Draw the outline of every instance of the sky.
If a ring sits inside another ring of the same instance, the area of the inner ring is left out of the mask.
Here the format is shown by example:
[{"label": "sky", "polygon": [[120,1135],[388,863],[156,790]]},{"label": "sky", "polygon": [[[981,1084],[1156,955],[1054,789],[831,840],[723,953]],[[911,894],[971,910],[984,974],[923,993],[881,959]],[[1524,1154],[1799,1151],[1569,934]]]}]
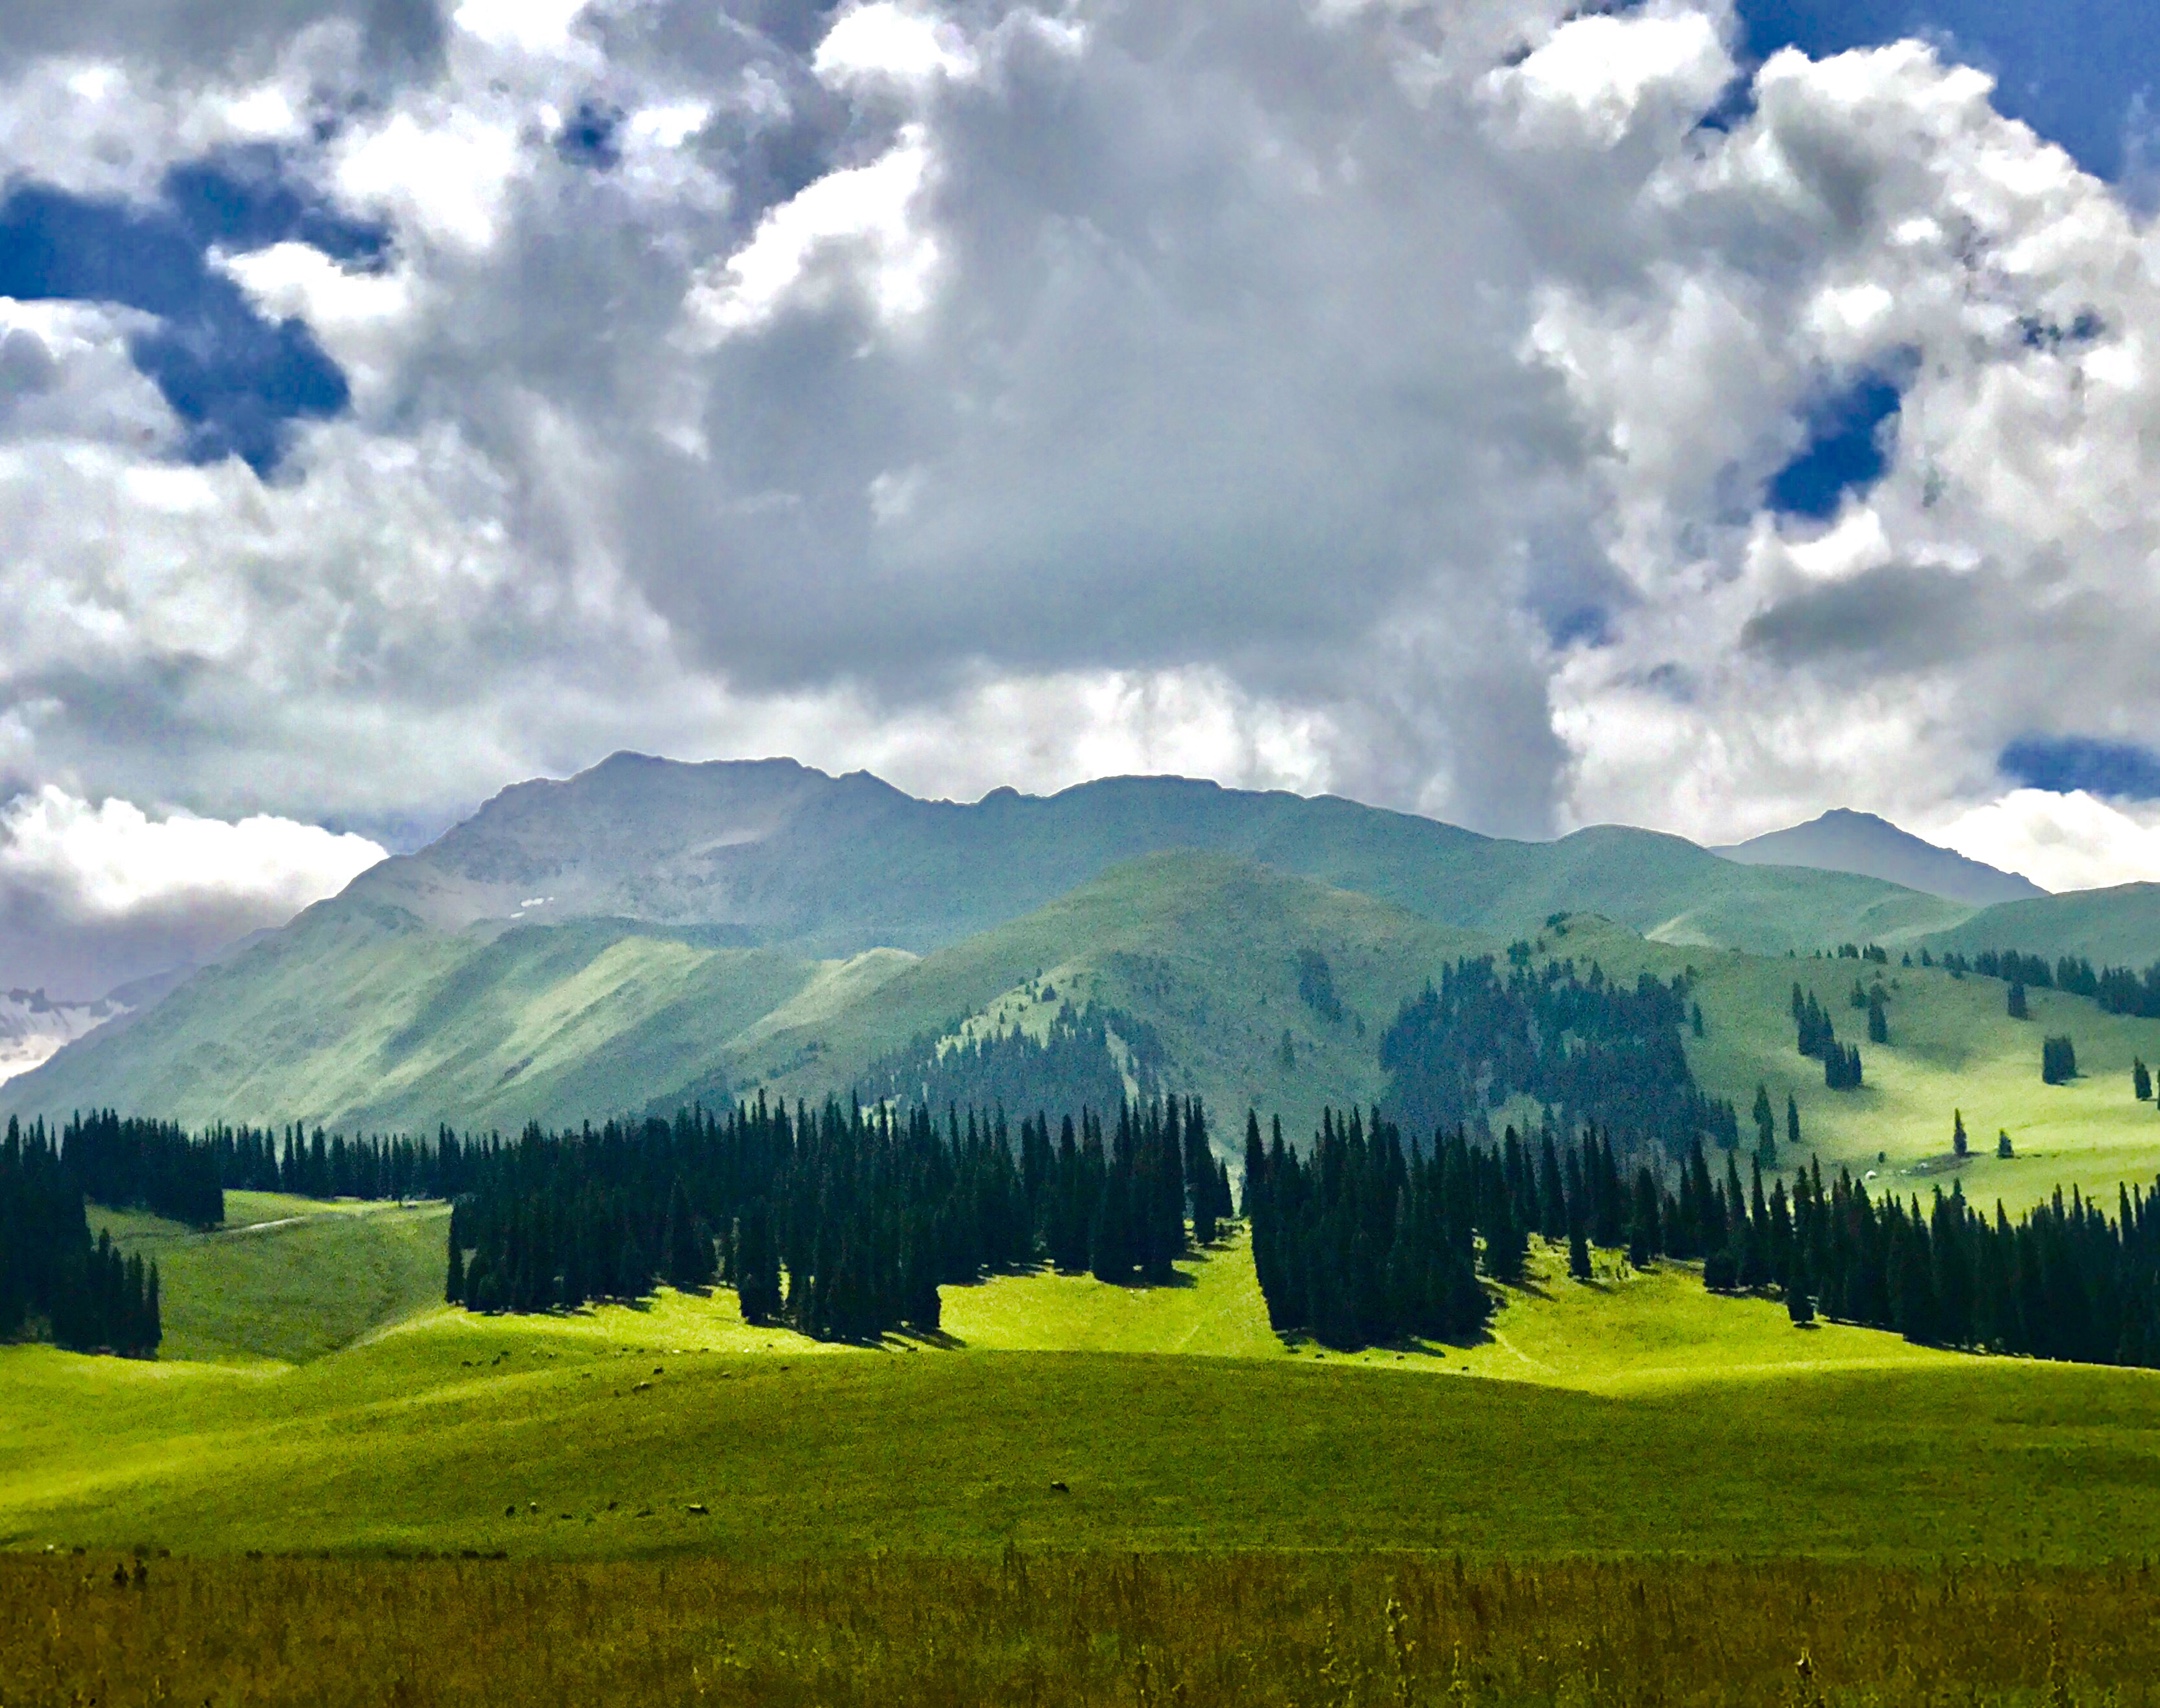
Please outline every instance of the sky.
[{"label": "sky", "polygon": [[1627,821],[1722,844],[1849,805],[2060,889],[2159,877],[2160,254],[2153,225],[2160,47],[2125,4],[1446,0],[9,0],[0,34],[0,980],[77,996],[211,951],[436,833],[512,780],[570,773],[624,747],[688,758],[787,755],[952,799],[1144,770],[1351,796],[1513,836]]}]

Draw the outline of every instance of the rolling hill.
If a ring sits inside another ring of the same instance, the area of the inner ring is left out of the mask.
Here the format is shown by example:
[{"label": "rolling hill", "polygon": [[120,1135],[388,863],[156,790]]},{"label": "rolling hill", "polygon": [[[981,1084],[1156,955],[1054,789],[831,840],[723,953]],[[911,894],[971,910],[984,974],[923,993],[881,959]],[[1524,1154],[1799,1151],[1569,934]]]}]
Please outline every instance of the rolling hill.
[{"label": "rolling hill", "polygon": [[2140,970],[2160,959],[2160,884],[2135,883],[2096,890],[2065,893],[1993,906],[1956,925],[1927,935],[1921,941],[1937,952],[1953,951],[1971,954],[1986,950],[2014,949],[2053,960],[2066,955],[2086,957],[2096,966],[2126,965]]}]

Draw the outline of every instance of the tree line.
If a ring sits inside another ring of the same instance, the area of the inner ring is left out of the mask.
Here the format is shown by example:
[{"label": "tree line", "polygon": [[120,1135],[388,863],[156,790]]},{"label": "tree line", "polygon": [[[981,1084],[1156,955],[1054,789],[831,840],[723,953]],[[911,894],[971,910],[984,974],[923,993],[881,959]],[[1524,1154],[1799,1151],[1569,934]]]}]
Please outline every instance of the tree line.
[{"label": "tree line", "polygon": [[71,1116],[61,1135],[61,1154],[66,1170],[86,1199],[115,1209],[137,1209],[197,1228],[215,1227],[224,1220],[223,1183],[217,1156],[175,1123],[136,1117],[122,1118],[109,1109]]},{"label": "tree line", "polygon": [[477,1140],[462,1140],[446,1126],[439,1129],[433,1141],[409,1135],[354,1137],[289,1123],[281,1128],[219,1125],[207,1129],[196,1142],[214,1161],[224,1189],[278,1193],[321,1199],[342,1198],[369,1200],[439,1199],[453,1197],[462,1185],[464,1154]]},{"label": "tree line", "polygon": [[2160,961],[2140,972],[2128,966],[2104,966],[2097,969],[2087,957],[2063,955],[2051,963],[2043,956],[2005,949],[1981,951],[1969,957],[1952,951],[1936,959],[1924,948],[1920,954],[1921,965],[1938,965],[1960,977],[1971,972],[2029,988],[2051,988],[2093,1000],[2111,1014],[2160,1019]]},{"label": "tree line", "polygon": [[0,1338],[48,1338],[68,1349],[153,1357],[162,1339],[158,1270],[137,1256],[122,1257],[105,1232],[91,1240],[82,1187],[40,1121],[25,1129],[11,1116],[0,1149]]},{"label": "tree line", "polygon": [[1992,1219],[1971,1207],[1956,1184],[1927,1205],[1886,1194],[1878,1201],[1844,1169],[1826,1186],[1819,1162],[1764,1192],[1759,1172],[1744,1198],[1732,1165],[1715,1206],[1724,1231],[1705,1265],[1705,1282],[1714,1290],[1777,1288],[1797,1322],[1823,1316],[1896,1332],[1919,1344],[2106,1364],[2160,1367],[2160,1181],[2151,1195],[2121,1187],[2114,1218],[2073,1189],[2067,1203],[2060,1192],[2012,1222],[1999,1203]]},{"label": "tree line", "polygon": [[1616,1144],[1613,1133],[1590,1128],[1563,1140],[1549,1124],[1533,1142],[1509,1126],[1498,1143],[1482,1143],[1462,1128],[1405,1144],[1402,1126],[1377,1109],[1341,1115],[1324,1110],[1320,1130],[1302,1154],[1286,1142],[1278,1119],[1264,1144],[1256,1115],[1247,1118],[1243,1212],[1251,1228],[1255,1264],[1272,1326],[1341,1349],[1415,1339],[1456,1340],[1475,1335],[1491,1315],[1491,1296],[1478,1277],[1509,1284],[1522,1278],[1532,1232],[1568,1249],[1571,1274],[1589,1279],[1592,1246],[1622,1248],[1638,1267],[1661,1257],[1702,1258],[1726,1243],[1726,1209],[1708,1169],[1699,1136],[1690,1140],[1669,1187],[1661,1178],[1657,1151]]},{"label": "tree line", "polygon": [[645,1295],[662,1282],[691,1290],[717,1282],[734,1287],[747,1322],[779,1322],[821,1338],[868,1339],[903,1326],[931,1332],[940,1325],[939,1287],[1042,1261],[1118,1283],[1164,1284],[1193,1237],[1206,1242],[1232,1213],[1228,1172],[1213,1157],[1204,1107],[1194,1098],[1120,1104],[1114,1124],[1090,1111],[1064,1118],[1054,1141],[1047,1114],[1022,1120],[1016,1135],[1003,1114],[859,1104],[789,1107],[760,1098],[718,1113],[703,1110],[553,1133],[529,1126],[515,1143],[490,1142],[463,1153],[467,1178],[453,1205],[445,1297],[478,1310],[532,1312]]}]

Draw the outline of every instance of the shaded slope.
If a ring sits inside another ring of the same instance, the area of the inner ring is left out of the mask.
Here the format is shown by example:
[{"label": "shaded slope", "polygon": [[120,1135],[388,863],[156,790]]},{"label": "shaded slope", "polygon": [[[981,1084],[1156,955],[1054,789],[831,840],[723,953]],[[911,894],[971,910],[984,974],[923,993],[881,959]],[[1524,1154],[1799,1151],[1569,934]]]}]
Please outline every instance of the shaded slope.
[{"label": "shaded slope", "polygon": [[2048,893],[2022,875],[2009,873],[1928,842],[1875,815],[1836,808],[1807,823],[1710,851],[1732,861],[1747,865],[1809,868],[1867,876],[1975,908],[2044,896]]},{"label": "shaded slope", "polygon": [[2096,890],[2073,892],[1993,906],[1955,927],[1930,934],[1924,941],[1933,949],[1973,953],[1989,949],[2015,949],[2053,960],[2065,955],[2083,956],[2097,965],[2126,965],[2141,969],[2160,959],[2160,884],[2137,883]]}]

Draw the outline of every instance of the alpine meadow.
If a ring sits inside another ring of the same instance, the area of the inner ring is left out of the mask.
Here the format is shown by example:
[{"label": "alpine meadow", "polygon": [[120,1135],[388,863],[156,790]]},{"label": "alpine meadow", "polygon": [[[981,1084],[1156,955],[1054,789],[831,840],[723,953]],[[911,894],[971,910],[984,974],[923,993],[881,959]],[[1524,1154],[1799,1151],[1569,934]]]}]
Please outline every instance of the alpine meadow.
[{"label": "alpine meadow", "polygon": [[[1143,778],[955,808],[785,764],[678,766],[624,756],[563,784],[528,785],[5,1085],[9,1347],[0,1502],[17,1692],[310,1700],[1283,1700],[1416,1696],[1914,1699],[1947,1681],[1988,1701],[2143,1687],[2160,1420],[2160,977],[2087,956],[2097,896],[1960,905],[1860,875],[1731,863],[1673,838],[1615,830],[1553,844],[1502,843],[1364,807]],[[2126,893],[2106,930],[2135,943],[2144,893]],[[475,1608],[519,1639],[478,1639]]]},{"label": "alpine meadow", "polygon": [[0,1708],[2160,1708],[2160,204],[2154,171],[2160,35],[2137,7],[1910,0],[0,0]]}]

